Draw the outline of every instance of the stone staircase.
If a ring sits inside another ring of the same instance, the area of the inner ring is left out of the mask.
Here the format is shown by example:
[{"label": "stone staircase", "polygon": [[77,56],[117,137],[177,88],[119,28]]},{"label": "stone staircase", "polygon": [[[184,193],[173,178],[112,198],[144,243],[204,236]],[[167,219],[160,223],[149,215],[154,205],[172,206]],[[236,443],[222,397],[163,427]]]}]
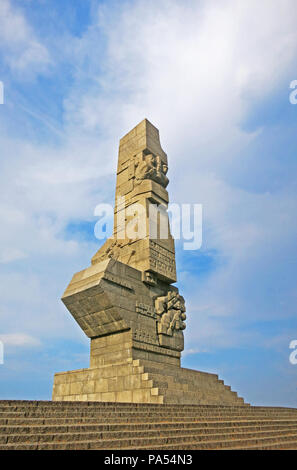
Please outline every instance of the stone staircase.
[{"label": "stone staircase", "polygon": [[102,449],[106,450],[147,449],[151,450],[242,449],[297,449],[297,409],[264,407],[215,405],[187,405],[86,402],[16,401],[0,401],[0,450],[68,450]]},{"label": "stone staircase", "polygon": [[58,373],[55,376],[53,391],[53,401],[94,401],[105,402],[167,404],[204,404],[244,405],[244,400],[215,374],[202,372],[144,359],[127,359],[123,361],[90,368]]},{"label": "stone staircase", "polygon": [[224,384],[224,381],[218,378],[216,374],[207,373],[184,368],[177,368],[173,366],[166,365],[165,367],[156,362],[143,360],[134,360],[132,365],[141,367],[142,377],[142,381],[150,381],[153,385],[153,389],[151,393],[159,397],[159,403],[168,404],[209,404],[240,405],[245,405],[243,397],[238,397],[237,392],[231,390],[230,386]]}]

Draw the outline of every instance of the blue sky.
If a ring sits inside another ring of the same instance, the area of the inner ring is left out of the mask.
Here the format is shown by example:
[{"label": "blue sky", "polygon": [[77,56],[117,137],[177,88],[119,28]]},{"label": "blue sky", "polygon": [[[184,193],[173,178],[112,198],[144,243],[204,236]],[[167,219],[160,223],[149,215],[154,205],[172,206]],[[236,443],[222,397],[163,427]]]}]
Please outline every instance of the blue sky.
[{"label": "blue sky", "polygon": [[101,202],[113,203],[118,140],[146,116],[160,131],[161,143],[169,158],[169,193],[172,202],[203,204],[203,245],[199,251],[186,251],[177,243],[178,285],[186,300],[188,313],[183,366],[217,373],[251,404],[297,406],[297,366],[289,363],[289,342],[297,338],[296,302],[297,254],[297,107],[289,102],[290,82],[297,78],[297,14],[294,0],[230,1],[127,0],[123,1],[67,0],[0,0],[0,79],[4,84],[4,104],[0,105],[0,217],[0,337],[4,344],[4,364],[0,365],[0,398],[50,399],[54,372],[88,366],[89,342],[59,300],[73,273],[85,268],[100,245],[93,233],[95,223],[94,208]]}]

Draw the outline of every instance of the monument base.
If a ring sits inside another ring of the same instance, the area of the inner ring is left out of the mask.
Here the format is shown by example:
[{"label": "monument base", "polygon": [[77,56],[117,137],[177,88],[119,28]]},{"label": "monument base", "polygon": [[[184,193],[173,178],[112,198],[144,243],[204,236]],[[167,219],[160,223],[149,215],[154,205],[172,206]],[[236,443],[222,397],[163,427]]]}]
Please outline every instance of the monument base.
[{"label": "monument base", "polygon": [[57,401],[87,401],[167,404],[210,404],[243,405],[245,401],[235,392],[214,374],[181,368],[179,354],[173,351],[171,356],[160,352],[161,348],[155,351],[142,350],[143,345],[139,342],[139,348],[132,338],[132,334],[131,330],[119,333],[91,339],[91,355],[90,368],[58,373],[55,374],[52,400]]}]

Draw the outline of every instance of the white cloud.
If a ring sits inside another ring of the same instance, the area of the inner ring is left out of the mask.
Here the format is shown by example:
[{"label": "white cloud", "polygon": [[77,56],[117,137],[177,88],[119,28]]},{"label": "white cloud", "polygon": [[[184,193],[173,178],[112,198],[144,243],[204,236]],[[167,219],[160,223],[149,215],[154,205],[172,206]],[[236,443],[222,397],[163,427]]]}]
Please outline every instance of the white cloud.
[{"label": "white cloud", "polygon": [[29,335],[21,333],[15,333],[13,334],[0,334],[0,340],[3,342],[4,346],[11,346],[19,348],[28,347],[33,347],[40,346],[40,340]]},{"label": "white cloud", "polygon": [[183,359],[185,356],[194,355],[199,353],[203,353],[208,351],[204,349],[193,348],[191,349],[185,349],[182,353]]},{"label": "white cloud", "polygon": [[17,249],[6,247],[2,252],[2,254],[0,251],[0,263],[9,263],[9,262],[25,258],[27,257],[26,253],[18,249]]},{"label": "white cloud", "polygon": [[[248,142],[249,137],[238,128],[239,121],[245,114],[252,99],[266,96],[277,86],[290,67],[297,48],[297,35],[295,27],[294,5],[292,1],[241,2],[237,0],[224,2],[212,1],[208,2],[188,3],[162,1],[147,7],[147,2],[137,1],[131,9],[125,8],[111,20],[103,7],[98,21],[82,38],[77,49],[79,58],[85,56],[92,78],[97,77],[97,83],[86,89],[80,75],[75,87],[66,102],[67,121],[78,123],[85,128],[95,130],[99,128],[119,130],[120,135],[146,116],[158,125],[172,152],[176,147],[179,152],[193,142],[200,151],[198,163],[204,167],[221,150],[223,157],[222,166],[228,157],[228,150],[234,150]],[[103,64],[96,55],[89,55],[90,46],[99,41],[103,33],[107,39],[106,59]],[[104,76],[98,74],[103,70]]]},{"label": "white cloud", "polygon": [[21,10],[13,6],[10,0],[1,0],[0,7],[0,45],[4,59],[8,63],[9,67],[23,79],[27,76],[33,77],[35,71],[45,71],[50,63],[50,57],[47,49],[36,37]]}]

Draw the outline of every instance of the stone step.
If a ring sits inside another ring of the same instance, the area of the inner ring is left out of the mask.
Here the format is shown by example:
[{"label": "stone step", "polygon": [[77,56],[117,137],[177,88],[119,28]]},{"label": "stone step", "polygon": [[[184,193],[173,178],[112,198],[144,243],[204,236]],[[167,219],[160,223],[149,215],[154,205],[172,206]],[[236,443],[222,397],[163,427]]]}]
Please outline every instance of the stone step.
[{"label": "stone step", "polygon": [[[125,410],[141,410],[158,411],[163,410],[167,412],[171,411],[176,412],[177,406],[168,404],[161,405],[157,404],[127,403],[100,402],[62,401],[50,401],[4,400],[0,400],[0,411],[6,411],[9,409],[13,409],[17,410],[21,409],[25,410],[34,409],[43,410],[47,409],[52,411],[57,410],[82,410],[82,409],[103,411],[104,410],[110,411]],[[279,413],[288,412],[297,414],[297,409],[286,407],[276,407],[241,405],[212,405],[188,404],[186,405],[182,405],[182,410],[192,412],[196,410],[203,411],[225,411],[229,412],[234,410],[248,412],[268,412]]]},{"label": "stone step", "polygon": [[[170,423],[174,422],[189,423],[193,422],[202,423],[208,423],[210,424],[218,422],[223,423],[227,423],[231,425],[237,425],[236,423],[246,422],[252,424],[259,425],[262,423],[278,423],[280,422],[295,423],[297,418],[285,419],[267,419],[260,417],[249,418],[249,417],[243,419],[242,416],[234,417],[228,420],[224,417],[199,418],[181,417],[171,417],[162,416],[154,418],[148,417],[145,418],[141,417],[134,417],[131,419],[130,417],[122,418],[113,417],[108,419],[109,424],[118,424],[120,425],[130,423],[138,424],[137,423],[149,424],[153,422],[156,423]],[[71,425],[75,424],[79,425],[88,424],[101,424],[106,422],[107,420],[101,417],[95,418],[76,418],[28,418],[0,420],[0,424],[3,426],[19,426],[56,425]]]},{"label": "stone step", "polygon": [[236,400],[243,403],[243,399],[238,397],[236,392],[230,391],[223,388],[220,392],[217,390],[208,390],[206,394],[203,390],[196,391],[192,391],[188,387],[186,397],[183,388],[173,388],[173,386],[170,390],[167,388],[157,387],[154,394],[164,396],[166,403],[178,404],[179,403],[184,404],[185,400],[191,403],[195,402],[199,402],[203,399],[209,403],[216,403],[220,395],[223,401],[232,403]]},{"label": "stone step", "polygon": [[97,448],[105,448],[110,445],[122,448],[127,442],[136,444],[142,440],[159,439],[159,443],[174,440],[174,442],[181,437],[183,442],[187,442],[188,439],[197,443],[206,441],[210,443],[213,440],[218,440],[239,439],[243,440],[255,438],[263,438],[276,436],[279,441],[284,436],[295,434],[297,437],[297,430],[295,426],[295,429],[250,431],[241,432],[232,430],[232,431],[207,430],[205,433],[197,433],[196,429],[183,429],[182,433],[175,430],[157,431],[126,431],[124,439],[122,431],[114,432],[100,432],[78,433],[31,434],[0,436],[0,444],[43,443],[90,441],[97,441]]},{"label": "stone step", "polygon": [[73,435],[71,441],[49,442],[34,442],[31,438],[29,442],[12,442],[5,444],[0,444],[0,450],[34,450],[38,449],[42,450],[93,449],[117,450],[136,449],[152,449],[156,450],[164,448],[178,450],[188,450],[203,449],[212,450],[242,448],[248,449],[252,446],[260,448],[264,445],[287,445],[288,442],[297,444],[297,433],[292,433],[289,431],[281,434],[260,432],[256,433],[234,434],[214,434],[210,436],[198,436],[191,434],[180,433],[176,436],[165,437],[161,436],[143,438],[139,437],[110,440],[91,440],[91,434],[87,440],[76,441]]},{"label": "stone step", "polygon": [[192,421],[191,422],[153,423],[131,423],[95,424],[75,424],[69,425],[61,424],[26,426],[0,426],[0,437],[7,437],[11,435],[16,436],[37,435],[68,434],[72,435],[76,433],[113,433],[122,435],[122,433],[135,432],[140,433],[144,432],[147,434],[152,431],[165,432],[177,432],[190,429],[195,431],[197,434],[214,433],[225,431],[230,432],[240,432],[240,433],[256,431],[261,431],[292,430],[297,432],[297,421],[287,422],[277,422],[264,423],[260,421],[251,423],[242,421],[237,423],[226,422],[203,423]]},{"label": "stone step", "polygon": [[[226,440],[226,439],[215,441],[210,441],[206,443],[197,443],[196,441],[188,442],[179,445],[170,443],[168,444],[155,445],[153,449],[156,450],[219,450],[297,450],[297,435],[289,435],[278,439],[274,437],[262,438],[257,437],[253,439],[248,439]],[[136,450],[150,450],[152,449],[151,445],[147,446],[138,446]],[[129,447],[125,448],[124,447],[120,450],[129,450]],[[90,443],[90,449],[92,449],[94,444]]]},{"label": "stone step", "polygon": [[[254,433],[237,436],[234,433],[229,435],[225,433],[220,435],[204,436],[203,438],[189,435],[184,435],[180,434],[178,437],[150,438],[148,443],[144,445],[145,440],[136,439],[132,448],[132,441],[128,447],[121,446],[120,449],[123,450],[134,448],[137,449],[149,449],[160,450],[164,449],[169,450],[210,450],[247,449],[254,447],[260,448],[266,445],[273,446],[277,445],[279,448],[283,445],[287,445],[288,442],[293,443],[297,446],[297,433],[292,433],[288,432],[281,435],[275,433],[273,436],[271,432],[267,435],[259,433]],[[97,444],[91,442],[89,449],[104,449],[101,442]],[[116,447],[109,447],[110,450],[116,449]]]},{"label": "stone step", "polygon": [[233,410],[229,412],[224,411],[206,412],[198,411],[194,412],[183,412],[181,407],[181,411],[176,410],[176,412],[169,413],[164,410],[160,410],[159,412],[137,411],[95,411],[54,411],[54,412],[38,410],[34,411],[24,411],[20,412],[16,411],[12,412],[0,412],[0,419],[34,418],[75,418],[79,419],[81,417],[87,418],[108,419],[113,417],[120,418],[128,418],[133,419],[133,417],[153,418],[164,417],[178,417],[183,418],[192,417],[209,419],[207,418],[224,417],[237,417],[241,418],[246,417],[259,417],[263,418],[268,417],[288,417],[297,418],[296,413],[284,412],[280,413],[276,413],[268,411],[250,412],[246,412]]},{"label": "stone step", "polygon": [[176,411],[176,413],[166,413],[166,411],[161,411],[158,413],[154,413],[146,411],[114,411],[110,412],[90,411],[81,411],[57,411],[52,413],[49,411],[44,412],[40,411],[16,412],[0,412],[0,419],[17,418],[49,418],[53,417],[58,418],[62,417],[69,418],[75,417],[106,418],[113,417],[116,413],[116,417],[157,417],[161,416],[174,417],[195,417],[200,418],[223,417],[225,416],[230,417],[234,416],[237,417],[263,417],[261,418],[270,417],[288,417],[297,418],[297,414],[288,412],[286,413],[273,413],[269,412],[247,413],[233,411],[229,413],[223,412],[206,413],[200,412],[191,413],[180,411]]},{"label": "stone step", "polygon": [[160,368],[162,368],[162,372],[167,375],[175,378],[179,381],[183,381],[186,383],[192,382],[193,383],[199,381],[201,386],[204,383],[219,384],[219,383],[224,385],[224,381],[217,376],[219,375],[198,371],[194,371],[190,369],[183,368],[179,371],[174,365],[166,365],[164,370],[164,364],[156,362],[149,360],[142,359],[140,360],[134,360],[132,364],[136,367],[144,367],[145,372],[154,373],[160,374]]},{"label": "stone step", "polygon": [[[121,409],[141,409],[156,410],[163,408],[169,411],[177,408],[173,405],[165,404],[161,406],[157,404],[132,403],[120,402],[116,403],[108,402],[98,402],[62,401],[52,402],[53,406],[48,402],[41,402],[37,405],[23,403],[23,404],[13,404],[8,405],[4,404],[0,404],[0,411],[4,411],[10,409],[43,409],[47,408],[52,410],[57,409],[77,409],[78,406],[81,409],[114,409],[112,410]],[[184,409],[190,411],[197,409],[205,410],[222,409],[240,408],[244,409],[251,408],[246,405],[226,405],[222,406],[214,405],[198,405],[186,404],[188,405],[183,405]]]},{"label": "stone step", "polygon": [[[256,407],[241,405],[187,405],[169,404],[165,405],[98,402],[0,401],[0,450],[7,449],[108,449],[112,450],[125,449],[170,449],[177,450],[212,449],[266,449],[297,448],[297,410],[288,408]],[[182,392],[173,390],[177,400]],[[230,390],[225,391],[232,397]]]},{"label": "stone step", "polygon": [[[173,415],[177,412],[179,408],[178,404],[174,404],[176,405],[171,409],[162,408],[158,409],[141,407],[143,408],[129,408],[120,406],[112,408],[88,407],[81,407],[78,405],[75,407],[56,408],[44,407],[5,407],[0,408],[0,415],[11,413],[61,413],[73,413],[77,411],[87,413],[100,413],[127,412],[125,413],[134,412],[151,413],[157,415],[160,411],[168,413],[168,415],[173,414]],[[246,413],[255,414],[256,410],[241,409],[241,407],[237,407],[238,409],[231,407],[227,409],[218,410],[214,409],[203,409],[199,408],[195,409],[189,409],[181,407],[183,414],[188,413],[212,414],[217,412],[224,413],[230,413],[234,412],[248,414]],[[280,411],[273,412],[268,410],[258,410],[257,409],[257,414],[274,413],[287,413],[291,411],[278,412]],[[296,417],[297,413],[295,413]]]},{"label": "stone step", "polygon": [[150,365],[144,365],[144,373],[160,375],[166,376],[167,377],[176,383],[185,384],[191,384],[192,386],[199,385],[199,388],[207,390],[215,386],[224,386],[224,382],[219,379],[215,375],[207,377],[207,380],[199,381],[199,376],[197,376],[196,380],[190,378],[186,378],[183,376],[177,373],[176,369],[171,370],[166,368],[166,370],[161,374],[160,367],[153,367]]},{"label": "stone step", "polygon": [[[166,381],[164,381],[164,375],[154,370],[154,372],[145,372],[142,376],[143,381],[147,381],[152,380],[155,388],[165,389],[165,394],[169,392],[181,391],[183,394],[185,390],[190,393],[196,393],[198,398],[197,389],[197,385],[185,380],[181,380],[177,377],[171,376],[166,376]],[[217,397],[218,390],[221,393],[234,394],[232,391],[230,386],[224,384],[223,380],[217,380],[215,384],[215,396]],[[199,387],[200,395],[206,392],[204,387]],[[214,393],[214,384],[207,386],[207,390],[211,389]],[[243,405],[245,400],[241,399]],[[236,392],[236,394],[232,396],[237,396]]]},{"label": "stone step", "polygon": [[249,418],[260,417],[264,419],[266,417],[282,418],[287,417],[297,418],[297,414],[289,411],[285,412],[279,412],[255,410],[251,411],[235,410],[226,411],[222,410],[206,411],[193,410],[192,412],[188,411],[183,411],[182,406],[181,408],[177,408],[175,412],[166,412],[166,410],[153,411],[141,410],[101,410],[85,410],[81,411],[79,408],[76,410],[59,410],[52,411],[48,410],[16,411],[9,412],[11,411],[0,412],[0,419],[11,418],[35,418],[49,418],[53,417],[57,418],[61,417],[70,418],[74,417],[95,418],[112,418],[113,416],[125,418],[126,417],[148,417],[157,418],[161,416],[165,416],[170,418],[181,417],[194,417],[201,418],[230,417]]}]

